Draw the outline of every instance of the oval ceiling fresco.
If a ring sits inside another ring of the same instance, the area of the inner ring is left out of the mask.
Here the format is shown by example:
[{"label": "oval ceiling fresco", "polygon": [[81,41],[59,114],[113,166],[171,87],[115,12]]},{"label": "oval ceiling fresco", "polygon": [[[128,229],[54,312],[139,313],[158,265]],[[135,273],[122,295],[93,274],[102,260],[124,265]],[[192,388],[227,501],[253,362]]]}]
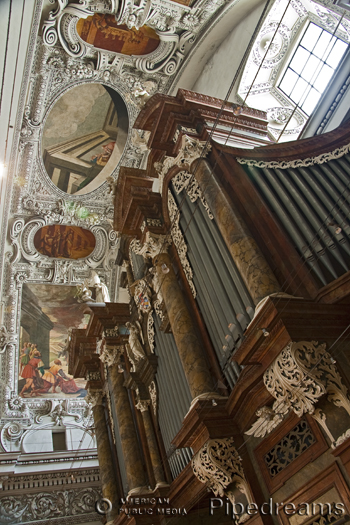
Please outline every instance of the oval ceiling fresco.
[{"label": "oval ceiling fresco", "polygon": [[40,228],[36,233],[34,237],[34,246],[38,252],[49,257],[72,259],[78,259],[88,257],[93,251],[96,244],[96,240],[92,232],[77,226],[59,225],[50,225]]},{"label": "oval ceiling fresco", "polygon": [[92,16],[90,16],[85,19],[80,19],[77,23],[77,31],[80,37],[88,44],[90,44],[97,48],[115,52],[128,56],[133,55],[137,56],[149,54],[155,50],[158,46],[160,41],[159,37],[155,31],[149,27],[143,26],[138,30],[134,28],[130,29],[125,25],[117,25],[114,15],[99,14],[97,13]]},{"label": "oval ceiling fresco", "polygon": [[99,187],[112,172],[119,162],[127,139],[129,122],[126,105],[120,95],[112,89],[101,84],[88,83],[73,88],[66,92],[54,105],[47,118],[43,132],[42,146],[44,165],[51,180],[61,190],[69,194],[85,194]]}]

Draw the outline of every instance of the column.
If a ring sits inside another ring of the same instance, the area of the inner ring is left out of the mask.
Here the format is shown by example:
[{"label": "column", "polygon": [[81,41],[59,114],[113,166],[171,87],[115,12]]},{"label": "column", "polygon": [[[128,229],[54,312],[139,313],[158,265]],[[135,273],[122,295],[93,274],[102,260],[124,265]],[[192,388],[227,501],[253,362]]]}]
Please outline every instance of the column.
[{"label": "column", "polygon": [[280,291],[280,287],[266,260],[244,222],[242,217],[229,198],[226,191],[216,177],[208,161],[204,159],[198,159],[191,164],[191,173],[193,173],[199,185],[203,195],[208,204],[226,244],[237,267],[253,299],[256,304],[264,298],[269,295]]},{"label": "column", "polygon": [[159,452],[158,445],[154,431],[149,410],[150,400],[141,400],[137,402],[136,408],[140,410],[142,415],[148,447],[149,451],[154,475],[156,484],[157,487],[162,486],[168,485],[165,480],[161,457]]},{"label": "column", "polygon": [[[192,318],[172,267],[171,259],[167,253],[161,253],[153,258],[153,263],[157,272],[157,276],[161,291],[168,315],[172,331],[190,390],[193,399],[199,396],[206,394],[213,393],[213,381],[209,370],[202,343],[198,337],[194,320]],[[159,237],[159,249],[161,249],[163,239]]]},{"label": "column", "polygon": [[138,441],[129,399],[127,390],[124,386],[124,374],[118,372],[118,364],[115,362],[109,369],[110,376],[112,384],[112,389],[116,411],[121,442],[125,465],[126,473],[129,489],[129,494],[131,490],[136,493],[138,489],[144,489],[147,484]]},{"label": "column", "polygon": [[118,516],[119,498],[117,491],[117,485],[111,455],[110,445],[104,407],[102,403],[102,399],[103,395],[102,391],[97,390],[95,391],[89,391],[86,401],[90,402],[93,406],[93,413],[97,446],[97,450],[99,463],[103,498],[109,499],[113,507],[107,514],[107,525],[112,522]]}]

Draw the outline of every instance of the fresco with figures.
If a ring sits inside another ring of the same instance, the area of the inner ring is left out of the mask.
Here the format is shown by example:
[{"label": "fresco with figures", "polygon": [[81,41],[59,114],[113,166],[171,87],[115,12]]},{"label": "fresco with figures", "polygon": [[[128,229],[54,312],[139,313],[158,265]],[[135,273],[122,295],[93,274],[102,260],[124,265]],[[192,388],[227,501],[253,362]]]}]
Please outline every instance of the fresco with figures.
[{"label": "fresco with figures", "polygon": [[78,259],[88,257],[93,251],[96,244],[96,240],[92,232],[77,226],[61,225],[47,225],[37,231],[34,237],[34,245],[38,252],[49,257],[73,259]]},{"label": "fresco with figures", "polygon": [[71,286],[40,284],[25,284],[23,288],[22,297],[21,316],[18,381],[18,392],[23,397],[56,397],[60,398],[71,397],[84,397],[87,393],[85,389],[86,383],[85,379],[74,379],[68,373],[68,356],[67,345],[70,327],[83,328],[87,326],[89,316],[83,314],[82,305],[78,303],[76,297],[76,287]]},{"label": "fresco with figures", "polygon": [[112,89],[101,84],[89,83],[72,88],[56,101],[48,115],[45,122],[42,142],[43,162],[48,175],[51,180],[58,188],[66,193],[79,195],[88,193],[99,187],[113,171],[120,161],[127,139],[129,122],[126,106],[121,96]]},{"label": "fresco with figures", "polygon": [[128,56],[133,55],[139,56],[148,54],[154,51],[158,46],[160,41],[159,37],[155,31],[149,27],[144,26],[139,29],[133,28],[129,29],[126,25],[118,25],[114,16],[110,15],[96,13],[92,16],[79,20],[77,24],[77,31],[79,35],[87,44],[91,44],[97,48],[120,53]]}]

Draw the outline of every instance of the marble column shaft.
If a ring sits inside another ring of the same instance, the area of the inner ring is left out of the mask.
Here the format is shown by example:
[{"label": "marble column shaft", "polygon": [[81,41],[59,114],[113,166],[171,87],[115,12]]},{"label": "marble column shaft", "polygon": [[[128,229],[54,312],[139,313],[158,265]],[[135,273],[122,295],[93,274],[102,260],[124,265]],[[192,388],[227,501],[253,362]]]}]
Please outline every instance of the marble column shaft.
[{"label": "marble column shaft", "polygon": [[127,260],[124,261],[124,262],[127,275],[127,279],[129,287],[130,288],[133,284],[135,280],[134,277],[131,266],[130,262]]},{"label": "marble column shaft", "polygon": [[[197,335],[195,324],[187,306],[186,301],[177,281],[177,278],[173,269],[169,255],[166,253],[162,253],[153,258],[153,262],[157,272],[162,294],[168,315],[172,331],[190,390],[193,399],[200,395],[213,392],[213,381],[209,370],[202,343]],[[163,273],[162,268],[163,263],[169,269],[169,273]]]},{"label": "marble column shaft", "polygon": [[150,456],[154,475],[155,479],[156,485],[165,484],[165,480],[161,457],[159,452],[158,445],[155,434],[151,419],[151,416],[148,407],[141,408],[141,410],[145,431]]},{"label": "marble column shaft", "polygon": [[112,385],[112,390],[114,399],[123,454],[129,491],[139,487],[143,487],[147,485],[143,466],[137,437],[127,389],[124,386],[124,375],[119,373],[117,364],[113,364],[109,369]]},{"label": "marble column shaft", "polygon": [[103,497],[109,499],[112,504],[112,509],[107,515],[107,520],[110,521],[118,516],[119,500],[119,496],[117,490],[117,485],[111,455],[110,443],[109,439],[104,406],[101,404],[96,404],[93,408],[93,413],[97,446],[97,450],[99,463]]},{"label": "marble column shaft", "polygon": [[233,204],[224,188],[215,175],[208,161],[204,159],[198,159],[191,164],[191,171],[195,176],[204,197],[208,204],[226,244],[237,267],[253,299],[256,304],[268,295],[281,291],[277,280],[240,214]]}]

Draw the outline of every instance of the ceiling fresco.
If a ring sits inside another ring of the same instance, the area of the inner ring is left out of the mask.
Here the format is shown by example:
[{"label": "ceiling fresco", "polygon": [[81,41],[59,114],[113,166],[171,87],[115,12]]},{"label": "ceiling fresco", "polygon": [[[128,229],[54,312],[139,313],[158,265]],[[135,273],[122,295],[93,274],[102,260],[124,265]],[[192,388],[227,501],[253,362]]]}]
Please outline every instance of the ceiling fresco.
[{"label": "ceiling fresco", "polygon": [[112,51],[126,55],[145,55],[151,53],[158,47],[160,40],[154,29],[144,26],[139,29],[133,28],[129,28],[124,24],[119,26],[112,15],[104,15],[96,13],[96,14],[85,19],[80,19],[77,24],[77,33],[86,43],[91,44],[96,48]]},{"label": "ceiling fresco", "polygon": [[70,328],[86,328],[87,320],[75,297],[76,291],[75,287],[35,284],[27,284],[23,287],[21,316],[18,393],[23,397],[84,397],[87,393],[85,389],[86,380],[74,379],[68,375],[68,354],[67,347]]},{"label": "ceiling fresco", "polygon": [[44,127],[42,144],[44,165],[51,180],[60,190],[70,194],[84,194],[99,186],[117,165],[120,160],[126,143],[128,131],[128,123],[127,110],[124,102],[118,93],[114,92],[109,93],[102,84],[83,84],[69,90],[56,102],[49,114]]},{"label": "ceiling fresco", "polygon": [[81,259],[89,256],[93,251],[96,244],[96,240],[92,232],[76,226],[60,225],[49,225],[39,229],[35,234],[34,239],[34,245],[38,252],[49,257],[72,259]]}]

